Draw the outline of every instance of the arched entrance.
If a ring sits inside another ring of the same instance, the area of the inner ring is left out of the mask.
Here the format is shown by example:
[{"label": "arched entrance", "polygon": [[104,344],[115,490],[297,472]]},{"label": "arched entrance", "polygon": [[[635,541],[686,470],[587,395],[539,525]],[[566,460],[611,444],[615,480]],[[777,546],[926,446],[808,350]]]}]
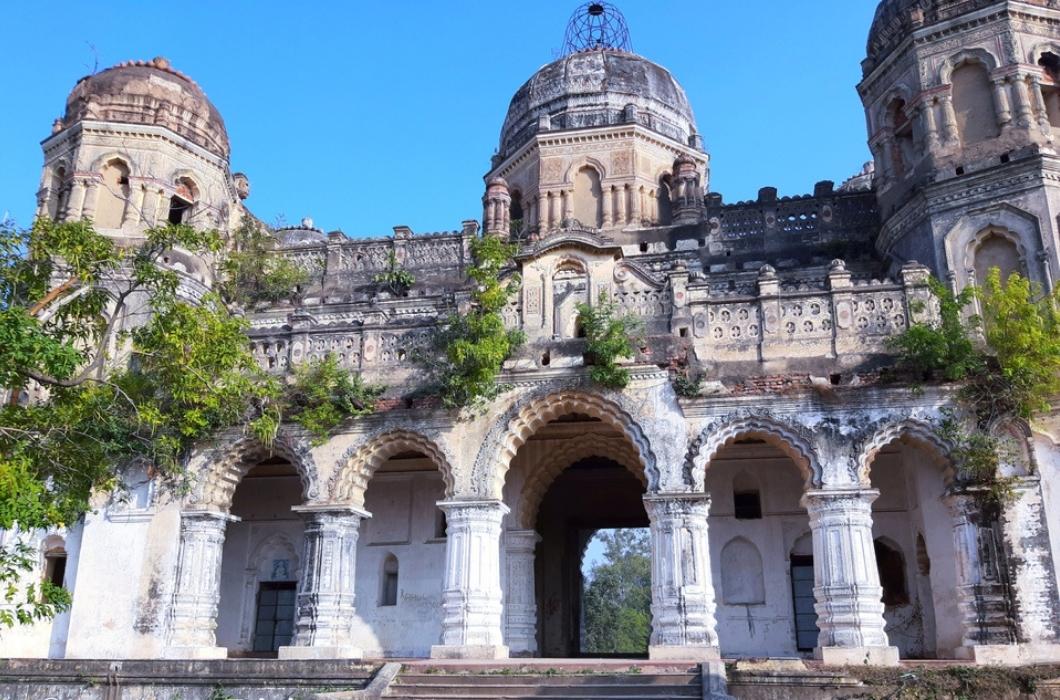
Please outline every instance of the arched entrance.
[{"label": "arched entrance", "polygon": [[[639,451],[619,425],[587,412],[584,404],[567,412],[559,411],[538,425],[516,450],[504,483],[504,501],[511,510],[506,522],[504,582],[506,609],[505,632],[512,654],[567,658],[593,653],[586,648],[583,637],[585,583],[582,566],[587,543],[599,529],[647,528],[649,523],[643,500],[647,482]],[[632,651],[632,655],[647,655],[647,638],[644,634],[643,648]]]},{"label": "arched entrance", "polygon": [[794,657],[812,652],[817,643],[814,592],[813,547],[808,513],[800,503],[808,473],[790,455],[794,450],[775,435],[750,430],[736,434],[708,460],[705,476],[706,488],[712,499],[709,526],[716,592],[718,636],[723,655],[737,657]]}]

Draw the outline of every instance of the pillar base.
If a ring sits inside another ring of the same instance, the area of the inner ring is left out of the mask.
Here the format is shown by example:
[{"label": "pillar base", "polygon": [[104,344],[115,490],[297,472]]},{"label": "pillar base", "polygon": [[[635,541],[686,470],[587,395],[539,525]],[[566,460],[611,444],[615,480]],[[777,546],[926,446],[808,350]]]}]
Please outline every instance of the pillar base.
[{"label": "pillar base", "polygon": [[322,660],[326,659],[359,660],[363,659],[363,651],[359,648],[348,646],[281,646],[278,651],[278,658],[282,660]]},{"label": "pillar base", "polygon": [[969,661],[978,665],[1017,666],[1031,664],[1060,663],[1060,645],[1054,644],[1013,644],[1011,645],[982,645],[958,647],[954,652],[954,657],[961,660]]},{"label": "pillar base", "polygon": [[435,645],[431,647],[430,658],[435,659],[478,659],[489,660],[506,659],[510,657],[509,648],[503,645],[469,645],[465,646],[447,645]]},{"label": "pillar base", "polygon": [[814,656],[828,666],[899,666],[899,652],[897,647],[887,646],[885,647],[819,647],[814,650]]},{"label": "pillar base", "polygon": [[715,661],[720,659],[720,652],[718,647],[713,647],[693,645],[650,645],[648,651],[650,660],[669,661]]},{"label": "pillar base", "polygon": [[228,651],[226,647],[186,646],[175,646],[173,647],[167,647],[164,651],[163,658],[172,659],[202,660],[225,659],[228,657]]}]

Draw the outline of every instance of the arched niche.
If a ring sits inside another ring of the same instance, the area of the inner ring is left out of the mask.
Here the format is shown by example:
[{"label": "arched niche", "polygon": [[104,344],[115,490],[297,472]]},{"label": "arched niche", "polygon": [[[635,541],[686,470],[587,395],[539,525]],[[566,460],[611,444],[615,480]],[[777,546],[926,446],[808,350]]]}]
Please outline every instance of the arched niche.
[{"label": "arched niche", "polygon": [[595,168],[587,165],[582,167],[574,174],[574,189],[572,213],[573,217],[584,226],[598,228],[602,227],[602,189],[600,172]]},{"label": "arched niche", "polygon": [[100,170],[98,186],[99,190],[95,213],[95,223],[98,228],[105,229],[120,228],[125,217],[126,207],[131,206],[130,199],[130,167],[126,162],[118,158],[112,158],[106,162]]},{"label": "arched niche", "polygon": [[722,586],[722,600],[725,605],[756,605],[765,604],[766,599],[762,558],[757,547],[750,541],[742,537],[738,537],[731,540],[723,547],[720,558],[721,564],[720,570]]},{"label": "arched niche", "polygon": [[[952,101],[958,133],[962,144],[968,146],[997,137],[1000,132],[994,100],[993,84],[990,75],[991,69],[979,54],[969,54],[958,61],[949,76],[952,90]],[[1021,83],[1017,83],[1017,89],[1026,89]]]}]

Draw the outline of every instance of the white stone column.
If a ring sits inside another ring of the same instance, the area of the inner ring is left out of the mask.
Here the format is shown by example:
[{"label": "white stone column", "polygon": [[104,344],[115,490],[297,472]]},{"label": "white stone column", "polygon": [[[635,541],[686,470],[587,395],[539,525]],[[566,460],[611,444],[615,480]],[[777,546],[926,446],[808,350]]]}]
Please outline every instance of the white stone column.
[{"label": "white stone column", "polygon": [[437,504],[445,511],[447,524],[446,565],[443,594],[443,628],[441,644],[431,647],[431,658],[474,658],[495,659],[508,657],[508,648],[504,645],[501,623],[503,601],[500,580],[500,546],[501,522],[508,509],[501,501],[484,500],[480,501],[444,501]]},{"label": "white stone column", "polygon": [[1008,81],[1004,78],[998,78],[993,81],[995,103],[998,125],[1003,129],[1009,125],[1011,121],[1011,107]]},{"label": "white stone column", "polygon": [[819,642],[814,655],[829,665],[897,665],[899,658],[897,648],[889,645],[883,616],[884,608],[873,543],[871,506],[880,493],[873,489],[828,489],[808,491],[802,498],[802,505],[808,510],[813,538],[816,610],[818,616]]},{"label": "white stone column", "polygon": [[292,509],[305,519],[303,567],[297,597],[297,614],[292,645],[279,648],[279,659],[360,659],[363,652],[353,644],[352,632],[355,610],[355,572],[358,534],[361,520],[371,517],[369,513],[350,507],[322,506],[299,506]]},{"label": "white stone column", "polygon": [[68,198],[67,198],[65,210],[62,214],[63,219],[67,221],[73,221],[80,220],[83,205],[85,200],[86,190],[84,181],[79,178],[74,178]]},{"label": "white stone column", "polygon": [[612,206],[614,197],[613,192],[613,188],[610,186],[606,186],[602,192],[602,226],[606,228],[611,226],[613,221]]},{"label": "white stone column", "polygon": [[215,636],[220,589],[220,581],[225,529],[228,522],[238,522],[239,518],[223,513],[208,511],[186,511],[181,514],[180,546],[177,579],[170,612],[166,657],[197,659],[225,658],[228,650],[217,646]]},{"label": "white stone column", "polygon": [[615,219],[616,225],[623,226],[628,223],[626,215],[628,194],[628,185],[623,185],[616,188],[616,196]]},{"label": "white stone column", "polygon": [[640,214],[642,210],[641,206],[643,203],[640,198],[645,194],[643,189],[634,184],[633,190],[630,194],[630,202],[629,219],[635,224],[640,224],[642,218]]},{"label": "white stone column", "polygon": [[654,659],[710,660],[720,658],[715,616],[716,605],[711,572],[708,536],[709,495],[703,494],[651,494],[643,498],[650,521],[652,556],[652,630],[649,646],[649,658]]},{"label": "white stone column", "polygon": [[534,656],[538,653],[537,634],[537,619],[535,573],[535,548],[541,538],[535,530],[513,530],[505,533],[507,584],[505,607],[506,612],[505,639],[512,656]]},{"label": "white stone column", "polygon": [[954,145],[959,143],[960,137],[957,126],[956,117],[951,94],[947,94],[939,96],[939,101],[942,113],[942,120],[945,144],[949,145]]},{"label": "white stone column", "polygon": [[962,489],[951,492],[946,500],[952,517],[957,587],[956,593],[958,610],[962,627],[962,645],[952,653],[958,658],[987,662],[1010,661],[1018,657],[1014,625],[998,540],[992,527],[984,521],[984,509],[976,489]]},{"label": "white stone column", "polygon": [[89,179],[86,184],[84,200],[81,212],[81,218],[86,219],[93,219],[98,205],[100,184],[98,180],[94,179]]}]

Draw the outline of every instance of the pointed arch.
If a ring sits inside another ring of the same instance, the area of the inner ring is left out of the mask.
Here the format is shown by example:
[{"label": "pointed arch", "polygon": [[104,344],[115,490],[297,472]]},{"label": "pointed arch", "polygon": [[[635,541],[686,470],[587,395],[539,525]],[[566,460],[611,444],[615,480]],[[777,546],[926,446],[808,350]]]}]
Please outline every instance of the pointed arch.
[{"label": "pointed arch", "polygon": [[568,390],[531,398],[510,408],[506,416],[499,421],[500,429],[491,432],[480,449],[471,477],[472,488],[482,497],[501,499],[506,475],[513,459],[521,446],[537,431],[552,420],[574,413],[584,414],[600,420],[621,433],[629,442],[647,479],[649,492],[656,490],[659,482],[659,474],[654,454],[645,433],[628,412],[615,402],[599,395],[576,390]]},{"label": "pointed arch", "polygon": [[686,460],[686,477],[698,492],[704,489],[706,468],[722,448],[732,444],[739,439],[748,438],[761,439],[779,449],[792,459],[809,486],[819,487],[823,480],[822,471],[810,433],[805,427],[784,421],[771,416],[759,415],[740,415],[723,417],[707,425],[690,447]]},{"label": "pointed arch", "polygon": [[454,486],[452,465],[444,451],[431,439],[419,433],[406,429],[393,429],[381,433],[351,447],[342,457],[329,490],[333,501],[363,508],[365,493],[370,479],[377,469],[393,456],[406,452],[418,452],[426,456],[441,473],[445,486],[446,498],[452,497]]},{"label": "pointed arch", "polygon": [[244,436],[211,449],[203,451],[194,457],[189,468],[193,472],[201,470],[202,476],[197,488],[188,499],[188,505],[196,508],[228,513],[237,486],[249,470],[259,462],[273,456],[279,456],[289,461],[298,473],[303,487],[303,499],[307,502],[316,500],[319,494],[319,481],[316,467],[311,454],[303,441],[281,434],[269,448],[254,438]]},{"label": "pointed arch", "polygon": [[523,487],[519,511],[523,529],[530,530],[535,529],[538,511],[546,493],[553,482],[566,468],[584,459],[600,457],[614,461],[635,475],[646,488],[647,482],[639,456],[633,445],[624,438],[608,438],[594,433],[568,440],[542,464],[534,470]]},{"label": "pointed arch", "polygon": [[903,442],[913,444],[922,448],[938,463],[945,467],[947,481],[953,477],[952,463],[948,456],[952,448],[937,432],[932,424],[917,419],[909,418],[888,423],[874,430],[871,434],[856,450],[857,478],[862,485],[870,485],[870,472],[873,461],[880,450],[894,442]]}]

